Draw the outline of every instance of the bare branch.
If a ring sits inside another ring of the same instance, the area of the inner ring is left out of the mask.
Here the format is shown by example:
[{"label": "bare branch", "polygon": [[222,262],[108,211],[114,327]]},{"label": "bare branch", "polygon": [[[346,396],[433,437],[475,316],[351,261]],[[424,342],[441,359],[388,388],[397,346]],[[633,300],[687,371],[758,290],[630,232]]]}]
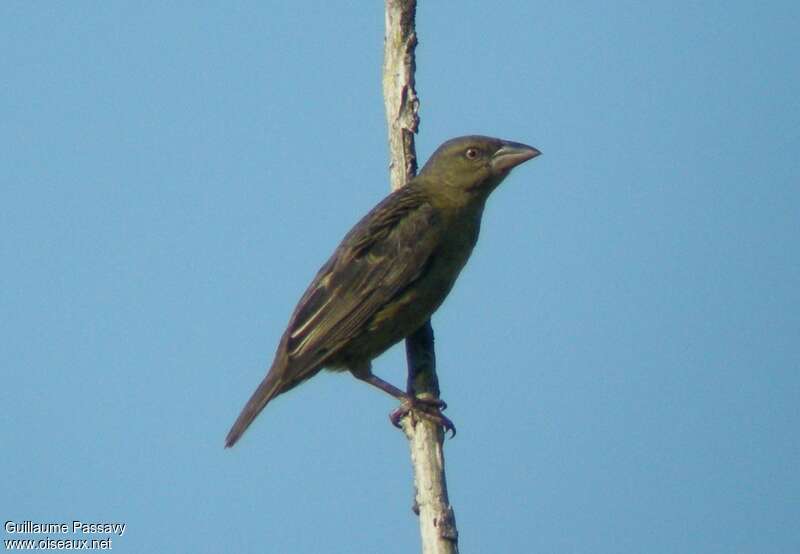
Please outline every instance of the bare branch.
[{"label": "bare branch", "polygon": [[[390,155],[390,182],[393,190],[403,187],[416,173],[417,167],[414,139],[419,125],[419,103],[414,83],[416,35],[415,28],[416,0],[386,0],[386,23],[384,52],[383,85]],[[453,554],[458,552],[458,534],[453,510],[449,503],[444,467],[443,444],[444,435],[441,426],[427,419],[415,418],[413,411],[400,422],[409,441],[416,491],[415,512],[419,515],[423,554]],[[433,330],[429,321],[405,340],[409,367],[408,391],[411,395],[438,398],[439,388],[436,374]]]},{"label": "bare branch", "polygon": [[385,15],[386,25],[384,51],[383,84],[384,99],[388,126],[388,137],[390,153],[390,180],[392,191],[400,188],[416,174],[417,168],[414,137],[418,129],[419,120],[418,113],[419,104],[415,88],[414,76],[415,70],[415,48],[417,44],[415,24],[416,0],[386,0],[386,10]]}]

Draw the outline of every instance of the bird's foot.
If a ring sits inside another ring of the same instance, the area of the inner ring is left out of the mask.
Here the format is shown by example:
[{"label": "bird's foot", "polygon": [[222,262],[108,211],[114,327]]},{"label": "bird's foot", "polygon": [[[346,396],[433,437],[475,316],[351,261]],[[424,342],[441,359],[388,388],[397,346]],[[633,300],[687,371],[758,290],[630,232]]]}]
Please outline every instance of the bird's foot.
[{"label": "bird's foot", "polygon": [[450,432],[452,439],[456,434],[456,428],[452,421],[442,414],[442,410],[447,409],[447,404],[443,400],[432,398],[420,398],[409,396],[402,401],[401,406],[394,410],[390,415],[390,420],[395,427],[401,428],[400,421],[409,414],[412,418],[412,423],[414,417],[422,417],[440,425],[444,428],[445,433]]}]

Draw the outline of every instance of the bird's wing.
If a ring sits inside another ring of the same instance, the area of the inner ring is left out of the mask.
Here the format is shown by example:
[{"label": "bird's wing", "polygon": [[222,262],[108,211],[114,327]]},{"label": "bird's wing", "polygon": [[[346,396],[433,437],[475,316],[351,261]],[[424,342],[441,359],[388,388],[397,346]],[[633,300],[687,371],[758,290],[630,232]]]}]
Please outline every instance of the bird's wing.
[{"label": "bird's wing", "polygon": [[426,200],[426,196],[413,187],[404,187],[388,197],[363,218],[347,235],[329,260],[320,270],[295,309],[284,337],[291,381],[299,382],[322,365],[353,337],[357,335],[375,314],[403,289],[415,281],[427,268],[439,241],[441,222],[436,211]]}]

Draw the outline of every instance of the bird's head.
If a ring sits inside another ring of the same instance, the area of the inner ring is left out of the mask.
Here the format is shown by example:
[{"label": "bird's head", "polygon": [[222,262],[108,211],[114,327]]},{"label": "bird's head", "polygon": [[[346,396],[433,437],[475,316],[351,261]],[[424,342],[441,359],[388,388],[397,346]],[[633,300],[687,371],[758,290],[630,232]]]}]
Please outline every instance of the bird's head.
[{"label": "bird's head", "polygon": [[523,144],[489,137],[473,135],[451,139],[440,146],[430,158],[420,172],[419,177],[439,187],[444,186],[485,197],[507,176],[514,167],[541,154],[537,149]]}]

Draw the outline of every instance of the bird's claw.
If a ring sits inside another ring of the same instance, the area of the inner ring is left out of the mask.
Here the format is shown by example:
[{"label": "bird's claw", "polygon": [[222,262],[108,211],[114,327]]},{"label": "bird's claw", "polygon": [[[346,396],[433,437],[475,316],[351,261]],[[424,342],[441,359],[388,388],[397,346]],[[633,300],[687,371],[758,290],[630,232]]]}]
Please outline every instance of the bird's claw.
[{"label": "bird's claw", "polygon": [[456,434],[456,428],[452,421],[440,412],[448,407],[445,402],[439,399],[431,398],[414,398],[410,397],[402,402],[401,406],[394,410],[389,417],[393,425],[398,428],[402,428],[400,421],[408,415],[411,415],[413,422],[413,417],[417,416],[425,418],[438,424],[444,428],[445,433],[450,432],[452,439]]}]

